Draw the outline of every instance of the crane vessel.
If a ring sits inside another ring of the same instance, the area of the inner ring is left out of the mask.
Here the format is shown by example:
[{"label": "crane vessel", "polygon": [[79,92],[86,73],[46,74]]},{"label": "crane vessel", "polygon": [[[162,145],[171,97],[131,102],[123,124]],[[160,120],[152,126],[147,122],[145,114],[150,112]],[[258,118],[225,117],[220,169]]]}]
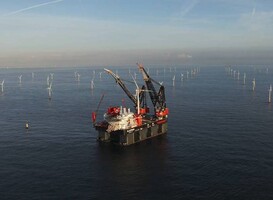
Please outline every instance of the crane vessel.
[{"label": "crane vessel", "polygon": [[[98,131],[98,141],[103,142],[109,142],[123,146],[129,145],[151,138],[167,133],[167,124],[169,109],[166,107],[165,90],[164,86],[160,83],[152,79],[142,65],[137,63],[138,68],[142,74],[145,83],[140,89],[135,80],[134,81],[136,88],[136,95],[132,94],[125,85],[121,78],[110,70],[103,69],[112,76],[133,103],[134,107],[133,113],[130,108],[119,106],[109,106],[104,116],[104,121],[96,122],[97,111],[92,113],[92,119],[94,128]],[[149,95],[153,108],[152,114],[147,104],[147,92]],[[159,87],[158,91],[154,85],[155,84]],[[100,102],[101,103],[103,95]]]}]

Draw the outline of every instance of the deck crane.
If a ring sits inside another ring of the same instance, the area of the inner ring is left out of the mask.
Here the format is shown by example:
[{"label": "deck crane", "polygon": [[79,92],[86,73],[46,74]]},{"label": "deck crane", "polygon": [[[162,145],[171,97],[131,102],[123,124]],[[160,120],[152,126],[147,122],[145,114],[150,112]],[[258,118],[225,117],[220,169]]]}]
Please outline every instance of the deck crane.
[{"label": "deck crane", "polygon": [[[136,110],[137,110],[138,103],[137,101],[137,97],[130,92],[125,85],[118,75],[111,71],[112,70],[106,69],[104,67],[104,70],[112,76],[123,90],[129,98],[133,103]],[[140,103],[141,107],[147,107],[146,103],[145,94],[143,91],[145,91],[145,86],[143,85],[141,90],[139,94]]]},{"label": "deck crane", "polygon": [[[144,68],[142,64],[137,63],[137,67],[138,66],[140,71],[142,72],[143,78],[146,84],[147,90],[149,90],[149,94],[153,105],[155,114],[165,111],[166,107],[165,90],[164,86],[158,82],[152,79],[149,75]],[[158,93],[156,90],[153,84],[153,83],[157,84],[159,87]]]}]

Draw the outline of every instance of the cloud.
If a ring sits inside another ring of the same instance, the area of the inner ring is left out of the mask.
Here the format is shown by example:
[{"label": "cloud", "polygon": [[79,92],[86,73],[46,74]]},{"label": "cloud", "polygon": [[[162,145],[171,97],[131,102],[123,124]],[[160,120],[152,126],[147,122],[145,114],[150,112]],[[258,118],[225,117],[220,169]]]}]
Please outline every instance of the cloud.
[{"label": "cloud", "polygon": [[251,16],[254,17],[256,12],[256,8],[254,7],[252,11],[252,12]]},{"label": "cloud", "polygon": [[251,31],[268,33],[272,34],[273,32],[272,22],[273,20],[273,11],[263,11],[257,12],[254,7],[252,13],[245,13],[241,15],[238,21],[238,26],[240,26],[246,30]]},{"label": "cloud", "polygon": [[180,17],[182,18],[188,14],[199,2],[198,0],[191,0],[193,1],[189,1],[191,2],[185,7],[181,9],[180,13]]},{"label": "cloud", "polygon": [[63,1],[65,0],[56,0],[47,2],[44,3],[38,4],[28,7],[21,9],[8,13],[2,16],[5,17],[10,16],[20,13],[30,10],[40,7],[41,7],[51,4],[55,4]]},{"label": "cloud", "polygon": [[[171,15],[170,20],[170,21],[175,22],[180,21],[184,21],[184,22],[186,21],[185,18],[194,8],[199,2],[199,0],[191,0],[193,1],[189,1],[187,2],[186,0],[186,5],[182,5],[179,12],[177,12]],[[197,21],[204,21],[200,19],[198,20]],[[196,21],[196,19],[194,20]]]}]

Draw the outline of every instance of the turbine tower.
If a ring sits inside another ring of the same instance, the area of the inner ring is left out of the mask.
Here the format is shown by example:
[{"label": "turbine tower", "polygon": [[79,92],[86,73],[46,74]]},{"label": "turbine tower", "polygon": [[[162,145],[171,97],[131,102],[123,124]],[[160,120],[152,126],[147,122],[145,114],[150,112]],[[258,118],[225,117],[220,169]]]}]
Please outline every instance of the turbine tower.
[{"label": "turbine tower", "polygon": [[20,85],[22,81],[22,75],[20,75],[18,76],[19,82]]},{"label": "turbine tower", "polygon": [[4,80],[3,80],[0,85],[1,85],[1,91],[3,94],[4,88]]},{"label": "turbine tower", "polygon": [[51,100],[52,94],[52,81],[47,89],[48,90],[48,94],[49,100]]},{"label": "turbine tower", "polygon": [[272,85],[270,83],[269,92],[268,102],[271,103],[272,91]]},{"label": "turbine tower", "polygon": [[256,84],[255,77],[252,82],[252,89],[254,92]]}]

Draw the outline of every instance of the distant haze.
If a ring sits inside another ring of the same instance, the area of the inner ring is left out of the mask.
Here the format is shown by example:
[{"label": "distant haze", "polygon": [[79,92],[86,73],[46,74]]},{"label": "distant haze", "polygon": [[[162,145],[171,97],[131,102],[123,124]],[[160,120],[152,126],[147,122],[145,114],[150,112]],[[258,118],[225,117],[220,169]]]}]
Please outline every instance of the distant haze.
[{"label": "distant haze", "polygon": [[257,51],[259,50],[208,50],[205,49],[201,50],[190,51],[172,50],[136,50],[124,51],[126,50],[114,51],[74,52],[64,53],[53,52],[31,53],[24,53],[5,57],[1,56],[1,63],[0,67],[71,67],[88,66],[92,67],[97,66],[131,66],[138,62],[144,63],[146,65],[170,66],[173,65],[244,65],[271,65],[273,62],[273,51],[265,50]]}]

